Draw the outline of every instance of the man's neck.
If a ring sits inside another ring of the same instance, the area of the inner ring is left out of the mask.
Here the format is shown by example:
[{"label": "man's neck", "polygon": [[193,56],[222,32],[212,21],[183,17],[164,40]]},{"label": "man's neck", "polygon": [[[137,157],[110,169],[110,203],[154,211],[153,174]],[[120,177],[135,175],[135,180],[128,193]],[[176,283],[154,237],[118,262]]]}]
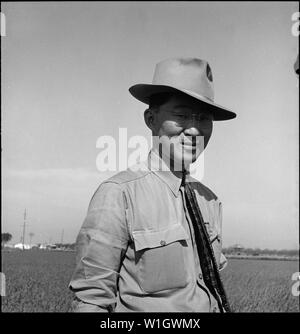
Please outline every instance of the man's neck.
[{"label": "man's neck", "polygon": [[169,157],[164,156],[164,155],[155,148],[152,148],[152,149],[163,161],[166,164],[170,171],[171,172],[178,178],[181,179],[183,178],[184,173],[189,173],[189,166],[184,166],[183,162],[179,163],[175,163],[174,160]]}]

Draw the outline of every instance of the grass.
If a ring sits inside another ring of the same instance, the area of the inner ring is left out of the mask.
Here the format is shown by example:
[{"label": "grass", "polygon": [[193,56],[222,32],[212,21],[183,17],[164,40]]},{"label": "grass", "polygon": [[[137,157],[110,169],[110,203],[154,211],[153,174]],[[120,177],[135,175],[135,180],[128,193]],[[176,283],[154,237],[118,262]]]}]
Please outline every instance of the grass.
[{"label": "grass", "polygon": [[292,279],[292,274],[299,271],[299,266],[297,261],[263,260],[241,259],[229,259],[229,264],[222,274],[223,280],[230,303],[234,312],[299,312],[299,298],[292,295],[292,285],[296,283]]},{"label": "grass", "polygon": [[[23,252],[2,252],[2,271],[6,277],[6,296],[2,297],[2,312],[68,312],[72,298],[72,293],[67,289],[75,264],[75,252],[69,252],[32,250]],[[234,312],[299,312],[299,299],[291,294],[292,286],[296,282],[291,279],[293,272],[299,272],[298,261],[277,261],[263,260],[229,259],[229,263],[222,273],[223,282],[229,299]]]},{"label": "grass", "polygon": [[69,308],[72,297],[72,293],[67,289],[75,263],[75,254],[71,252],[45,251],[16,251],[18,252],[3,253],[2,260],[2,271],[5,275],[6,279],[6,296],[2,298],[2,312],[67,312]]}]

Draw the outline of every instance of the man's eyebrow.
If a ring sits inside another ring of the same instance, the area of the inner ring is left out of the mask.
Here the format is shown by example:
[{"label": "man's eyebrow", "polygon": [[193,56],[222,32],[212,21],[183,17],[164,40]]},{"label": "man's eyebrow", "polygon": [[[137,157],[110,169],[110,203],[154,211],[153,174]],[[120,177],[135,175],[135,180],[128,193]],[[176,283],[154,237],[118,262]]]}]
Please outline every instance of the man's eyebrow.
[{"label": "man's eyebrow", "polygon": [[174,109],[181,108],[187,108],[191,110],[193,109],[190,107],[190,106],[182,104],[177,104],[179,105],[175,105],[174,108]]},{"label": "man's eyebrow", "polygon": [[[186,108],[190,110],[190,111],[194,111],[195,109],[190,106],[182,104],[177,104],[179,105],[175,105],[174,108],[176,113],[176,109],[182,108]],[[210,111],[204,108],[205,109],[200,110],[196,110],[197,113],[205,114],[209,114],[210,116],[211,112]]]}]

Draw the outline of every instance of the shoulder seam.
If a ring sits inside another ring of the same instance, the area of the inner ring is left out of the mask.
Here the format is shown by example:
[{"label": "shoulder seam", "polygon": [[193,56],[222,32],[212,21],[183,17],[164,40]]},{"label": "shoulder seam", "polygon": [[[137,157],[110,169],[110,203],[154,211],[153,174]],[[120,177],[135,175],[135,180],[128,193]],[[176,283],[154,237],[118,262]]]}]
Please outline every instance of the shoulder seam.
[{"label": "shoulder seam", "polygon": [[[148,172],[143,175],[139,176],[133,179],[125,180],[121,181],[121,180],[119,181],[111,179],[104,180],[101,184],[108,183],[122,184],[132,182],[145,177],[151,173],[151,171],[146,171]],[[115,176],[110,177],[112,178]]]}]

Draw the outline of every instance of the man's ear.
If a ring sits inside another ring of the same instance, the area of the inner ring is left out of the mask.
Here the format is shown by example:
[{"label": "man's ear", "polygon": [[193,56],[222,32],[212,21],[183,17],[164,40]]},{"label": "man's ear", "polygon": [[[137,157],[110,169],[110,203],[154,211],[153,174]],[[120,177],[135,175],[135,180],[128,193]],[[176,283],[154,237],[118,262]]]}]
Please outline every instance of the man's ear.
[{"label": "man's ear", "polygon": [[147,126],[150,130],[153,130],[153,126],[154,118],[153,110],[149,109],[146,109],[144,112],[144,119]]}]

